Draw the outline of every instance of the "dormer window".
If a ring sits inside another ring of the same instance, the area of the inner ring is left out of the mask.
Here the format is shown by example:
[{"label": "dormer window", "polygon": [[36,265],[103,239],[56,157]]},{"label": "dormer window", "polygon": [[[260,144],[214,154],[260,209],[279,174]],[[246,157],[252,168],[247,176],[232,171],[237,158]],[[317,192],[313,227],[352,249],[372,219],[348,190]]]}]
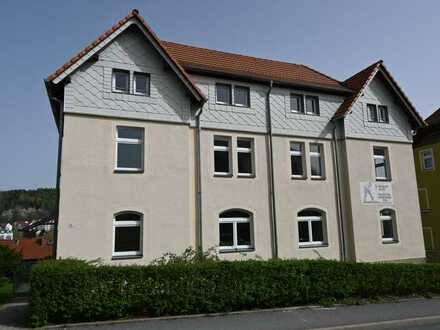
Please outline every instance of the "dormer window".
[{"label": "dormer window", "polygon": [[230,84],[216,83],[216,103],[223,105],[232,105],[240,107],[250,107],[250,88],[246,86],[232,85]]},{"label": "dormer window", "polygon": [[122,70],[118,70],[114,69],[113,71],[112,78],[112,88],[113,92],[128,93],[129,93],[129,88],[130,72],[128,71]]}]

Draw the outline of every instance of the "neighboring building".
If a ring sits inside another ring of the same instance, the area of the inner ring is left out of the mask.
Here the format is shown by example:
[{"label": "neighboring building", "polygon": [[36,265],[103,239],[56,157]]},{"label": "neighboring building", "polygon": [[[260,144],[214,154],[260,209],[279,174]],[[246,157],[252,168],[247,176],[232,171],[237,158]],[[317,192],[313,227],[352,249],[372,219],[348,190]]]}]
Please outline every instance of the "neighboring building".
[{"label": "neighboring building", "polygon": [[414,140],[414,153],[418,186],[424,236],[427,255],[432,260],[440,261],[440,205],[436,203],[440,198],[440,171],[437,163],[440,159],[440,108],[425,120],[429,126],[419,129]]},{"label": "neighboring building", "polygon": [[13,250],[21,254],[23,261],[33,263],[33,262],[51,258],[53,257],[53,245],[44,238],[25,238],[18,240],[0,241],[0,245],[8,247]]},{"label": "neighboring building", "polygon": [[12,240],[14,239],[13,230],[13,226],[9,223],[7,223],[2,229],[0,226],[0,240]]},{"label": "neighboring building", "polygon": [[206,249],[217,245],[221,258],[230,259],[262,257],[343,259],[358,261],[422,261],[425,256],[412,148],[412,132],[425,123],[380,60],[347,80],[341,82],[306,66],[256,58],[167,42],[159,39],[135,10],[49,77],[46,84],[53,113],[60,133],[59,184],[60,191],[57,244],[57,258],[97,259],[118,263],[146,263],[168,252],[180,253],[189,246]]}]

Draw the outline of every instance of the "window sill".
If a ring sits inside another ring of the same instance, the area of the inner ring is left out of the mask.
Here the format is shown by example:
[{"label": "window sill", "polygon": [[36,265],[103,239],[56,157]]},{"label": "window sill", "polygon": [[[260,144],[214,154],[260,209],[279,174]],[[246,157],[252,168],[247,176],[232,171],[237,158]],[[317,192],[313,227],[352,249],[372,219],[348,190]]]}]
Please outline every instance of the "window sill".
[{"label": "window sill", "polygon": [[325,243],[321,244],[309,244],[299,245],[300,250],[301,249],[306,248],[304,249],[311,248],[317,248],[328,247],[329,245],[328,243]]},{"label": "window sill", "polygon": [[112,93],[123,94],[131,95],[130,94],[130,92],[128,91],[116,90],[112,89]]},{"label": "window sill", "polygon": [[230,178],[233,176],[232,173],[214,173],[214,177],[217,177]]},{"label": "window sill", "polygon": [[240,253],[249,252],[253,252],[256,250],[253,248],[234,248],[228,249],[230,248],[226,248],[224,249],[219,249],[219,253],[223,254],[232,253]]},{"label": "window sill", "polygon": [[399,240],[391,240],[393,241],[389,240],[391,241],[382,241],[382,244],[386,245],[391,244],[395,244],[399,243]]},{"label": "window sill", "polygon": [[390,182],[393,180],[390,178],[376,178],[376,182]]},{"label": "window sill", "polygon": [[219,102],[217,100],[215,104],[224,106],[228,106],[240,108],[250,109],[251,107],[246,105],[242,105],[229,103]]},{"label": "window sill", "polygon": [[294,180],[306,180],[307,178],[307,176],[301,176],[291,175],[291,179]]},{"label": "window sill", "polygon": [[326,179],[326,177],[324,176],[320,177],[316,176],[311,176],[311,180],[321,181],[325,181]]},{"label": "window sill", "polygon": [[140,174],[144,173],[144,170],[142,169],[137,170],[121,169],[114,169],[114,173],[118,173],[131,174]]},{"label": "window sill", "polygon": [[141,255],[137,255],[123,256],[112,256],[111,260],[118,260],[135,259],[139,259],[143,258],[143,257],[142,253]]},{"label": "window sill", "polygon": [[256,177],[256,175],[254,174],[239,174],[241,173],[237,174],[237,178],[245,178],[245,179],[247,178],[252,179]]}]

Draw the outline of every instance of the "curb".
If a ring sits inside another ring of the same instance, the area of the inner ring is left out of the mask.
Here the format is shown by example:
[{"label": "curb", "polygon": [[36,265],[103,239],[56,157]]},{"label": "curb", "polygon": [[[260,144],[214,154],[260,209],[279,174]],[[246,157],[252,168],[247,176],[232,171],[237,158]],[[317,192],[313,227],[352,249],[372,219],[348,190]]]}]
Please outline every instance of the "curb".
[{"label": "curb", "polygon": [[440,316],[430,316],[426,317],[414,318],[385,321],[366,323],[346,325],[337,326],[333,327],[315,328],[309,330],[373,330],[385,330],[400,329],[410,327],[419,326],[434,325],[439,324],[440,320]]}]

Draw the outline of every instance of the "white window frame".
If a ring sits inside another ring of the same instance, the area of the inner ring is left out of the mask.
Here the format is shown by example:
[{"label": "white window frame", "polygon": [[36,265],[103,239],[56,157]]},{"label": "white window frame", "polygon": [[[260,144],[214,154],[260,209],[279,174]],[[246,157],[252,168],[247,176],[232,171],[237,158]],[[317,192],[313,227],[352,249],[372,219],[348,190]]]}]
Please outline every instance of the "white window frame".
[{"label": "white window frame", "polygon": [[[219,251],[231,251],[250,250],[254,249],[253,226],[251,216],[246,217],[219,218],[219,240],[220,238],[220,224],[225,223],[233,223],[233,246],[219,246]],[[250,229],[250,237],[251,245],[238,245],[237,224],[239,223],[249,223]]]},{"label": "white window frame", "polygon": [[[375,146],[373,148],[373,159],[374,175],[376,180],[379,181],[391,181],[391,177],[389,160],[388,149],[387,147]],[[384,160],[385,170],[386,177],[379,177],[377,176],[376,167],[376,159]],[[375,153],[375,149],[380,149],[384,150],[384,155],[376,155]]]},{"label": "white window frame", "polygon": [[[435,162],[434,153],[432,148],[427,148],[429,149],[424,149],[420,151],[420,155],[421,167],[423,171],[434,171],[435,169]],[[432,161],[432,167],[430,168],[425,167],[425,159],[429,159],[430,157]],[[427,157],[425,154],[427,151],[429,154]]]},{"label": "white window frame", "polygon": [[[319,150],[319,152],[315,152],[309,151],[311,176],[309,176],[313,179],[324,179],[325,177],[325,169],[324,150],[324,145],[321,143],[310,143],[309,146],[309,150],[311,150],[311,146],[313,145],[317,145]],[[320,162],[321,171],[321,175],[312,175],[312,157],[318,157]]]},{"label": "white window frame", "polygon": [[[296,93],[290,93],[290,111],[293,113],[300,114],[304,114],[305,112],[305,98],[304,94]],[[294,110],[292,107],[292,98],[296,98],[299,97],[300,99],[300,110]]]},{"label": "white window frame", "polygon": [[[239,107],[250,108],[251,103],[250,96],[250,87],[241,85],[231,85],[232,100],[231,98],[232,105]],[[248,94],[248,99],[249,103],[248,105],[235,102],[235,89],[236,87],[243,88],[247,90]]]},{"label": "white window frame", "polygon": [[[319,96],[315,95],[305,95],[303,99],[304,105],[304,110],[305,114],[310,115],[316,116],[320,116],[320,109],[319,100]],[[307,98],[310,98],[316,100],[316,112],[310,111],[307,110]]]},{"label": "white window frame", "polygon": [[[238,173],[237,175],[241,177],[253,177],[255,174],[254,152],[254,140],[250,138],[242,138],[238,137],[237,140],[237,169]],[[241,153],[246,153],[251,155],[251,163],[252,169],[251,173],[243,173],[239,172],[239,168],[238,163],[239,163],[239,159],[238,154]],[[238,147],[238,141],[246,141],[250,143],[250,148]]]},{"label": "white window frame", "polygon": [[[291,141],[289,145],[289,151],[290,157],[291,158],[294,156],[299,156],[301,157],[302,169],[302,173],[301,175],[297,174],[292,174],[292,165],[291,165],[290,166],[290,172],[291,178],[302,178],[306,177],[306,173],[305,154],[305,143],[303,142]],[[292,150],[292,145],[293,145],[296,144],[300,145],[301,149],[301,151],[296,151]],[[291,159],[290,160],[290,164],[293,164],[292,163]]]},{"label": "white window frame", "polygon": [[[118,93],[130,94],[130,71],[121,69],[113,69],[112,72],[112,91]],[[118,73],[123,73],[128,75],[127,84],[126,84],[127,89],[121,90],[117,89],[116,86],[116,74]]]},{"label": "white window frame", "polygon": [[[120,126],[116,126],[116,137],[115,168],[116,171],[135,172],[139,172],[144,170],[144,145],[145,133],[144,128],[140,127]],[[138,168],[118,167],[118,157],[119,147],[118,149],[119,144],[136,144],[141,145],[141,166],[142,167]],[[142,139],[122,138],[119,137],[119,128],[138,129],[142,130],[143,134],[143,135]]]},{"label": "white window frame", "polygon": [[[146,96],[150,96],[151,90],[150,92],[151,79],[150,74],[143,72],[134,72],[133,75],[133,94],[138,95]],[[146,77],[147,81],[146,92],[147,93],[137,92],[137,86],[136,77],[137,75],[141,75]]]},{"label": "white window frame", "polygon": [[[388,107],[385,105],[378,105],[377,108],[377,114],[378,122],[383,123],[389,123],[389,114]],[[386,118],[382,118],[382,109],[384,109],[386,114]]]},{"label": "white window frame", "polygon": [[[217,176],[231,176],[232,174],[232,163],[231,154],[232,156],[231,149],[232,139],[228,137],[220,136],[214,136],[213,144],[214,144],[213,152],[214,160],[214,175]],[[215,151],[228,152],[229,172],[219,172],[215,171]],[[229,146],[216,146],[215,143],[216,140],[222,140],[227,142]]]},{"label": "white window frame", "polygon": [[[379,213],[380,224],[381,232],[381,239],[383,243],[394,243],[398,242],[396,218],[396,213],[394,210],[390,209],[381,209]],[[391,221],[392,226],[393,230],[393,237],[391,238],[383,238],[384,229],[383,226],[383,221]],[[382,215],[381,212],[386,210],[391,210],[392,215]]]},{"label": "white window frame", "polygon": [[[325,227],[324,229],[325,224],[323,220],[323,216],[319,216],[298,216],[298,221],[297,228],[299,224],[299,222],[307,222],[308,226],[309,236],[309,241],[307,242],[299,242],[299,227],[298,229],[298,239],[299,245],[300,247],[309,246],[319,246],[326,245],[326,238]],[[312,223],[314,222],[321,222],[322,234],[323,240],[321,241],[315,241],[313,238]]]},{"label": "white window frame", "polygon": [[[143,215],[136,212],[126,211],[128,212],[122,212],[114,215],[113,220],[113,238],[112,257],[125,257],[142,256],[143,246]],[[140,231],[139,250],[137,251],[125,251],[119,252],[115,251],[116,233],[116,227],[139,227]],[[140,220],[133,220],[117,221],[116,218],[119,214],[120,215],[126,213],[133,213],[139,215]]]},{"label": "white window frame", "polygon": [[[216,83],[215,86],[215,95],[216,103],[222,105],[233,105],[233,86],[232,84],[224,83]],[[230,103],[225,102],[221,101],[218,100],[217,86],[219,85],[225,86],[229,86],[230,99]]]}]

